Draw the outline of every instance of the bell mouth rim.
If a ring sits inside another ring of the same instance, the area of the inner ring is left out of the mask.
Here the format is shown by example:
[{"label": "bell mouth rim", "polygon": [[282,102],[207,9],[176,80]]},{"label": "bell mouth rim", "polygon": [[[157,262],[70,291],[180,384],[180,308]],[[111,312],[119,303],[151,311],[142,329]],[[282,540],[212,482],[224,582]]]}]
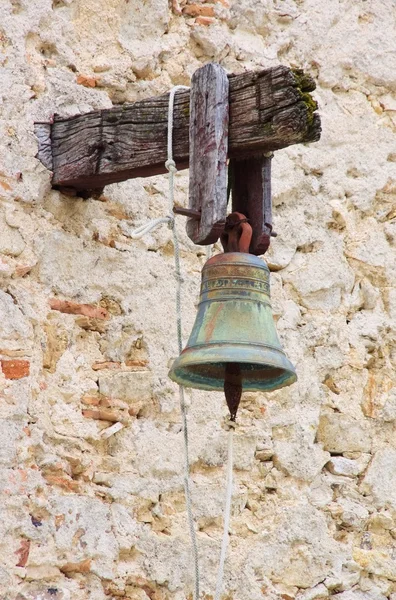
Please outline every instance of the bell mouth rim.
[{"label": "bell mouth rim", "polygon": [[[242,383],[242,393],[249,392],[261,392],[263,393],[275,391],[291,385],[297,381],[297,377],[296,372],[283,368],[283,376],[279,377],[270,384],[267,381],[263,380],[260,386],[260,381],[254,382],[248,382]],[[214,380],[205,384],[202,380],[188,378],[186,373],[176,374],[172,368],[169,373],[170,379],[176,383],[184,387],[209,391],[222,392],[224,389],[224,382],[219,380]]]},{"label": "bell mouth rim", "polygon": [[[297,376],[294,367],[283,351],[271,345],[262,345],[245,342],[234,342],[233,347],[237,353],[233,356],[228,346],[226,353],[224,345],[218,344],[203,345],[186,348],[174,362],[169,372],[170,379],[180,385],[197,389],[213,391],[223,391],[224,379],[213,377],[205,381],[202,375],[188,368],[197,367],[213,364],[238,363],[242,365],[254,365],[259,369],[269,368],[279,370],[277,376],[271,381],[263,378],[259,380],[252,378],[246,377],[242,385],[243,391],[270,392],[291,385],[297,381]],[[237,352],[239,346],[249,347],[249,355],[244,357]],[[279,357],[279,361],[266,354],[265,350],[276,351]],[[205,353],[197,358],[196,352],[205,347]]]}]

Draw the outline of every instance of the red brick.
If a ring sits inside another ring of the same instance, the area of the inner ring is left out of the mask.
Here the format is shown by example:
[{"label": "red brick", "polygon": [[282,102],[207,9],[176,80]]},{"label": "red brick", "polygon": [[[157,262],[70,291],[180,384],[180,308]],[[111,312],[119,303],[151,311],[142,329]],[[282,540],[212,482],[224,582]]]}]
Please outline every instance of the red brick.
[{"label": "red brick", "polygon": [[90,77],[82,75],[77,76],[77,84],[84,85],[82,86],[93,88],[97,86],[99,79],[94,77]]},{"label": "red brick", "polygon": [[205,4],[193,4],[186,6],[182,9],[184,14],[196,17],[200,16],[211,17],[215,17],[214,9],[213,5]]},{"label": "red brick", "polygon": [[81,315],[86,316],[90,318],[100,319],[104,320],[109,318],[109,312],[104,308],[89,304],[82,304],[71,301],[56,299],[58,298],[52,298],[49,302],[51,309],[61,312],[69,314]]},{"label": "red brick", "polygon": [[13,379],[11,380],[20,379],[29,376],[30,372],[30,362],[26,360],[21,360],[15,359],[13,360],[1,359],[0,362],[3,373],[7,379]]}]

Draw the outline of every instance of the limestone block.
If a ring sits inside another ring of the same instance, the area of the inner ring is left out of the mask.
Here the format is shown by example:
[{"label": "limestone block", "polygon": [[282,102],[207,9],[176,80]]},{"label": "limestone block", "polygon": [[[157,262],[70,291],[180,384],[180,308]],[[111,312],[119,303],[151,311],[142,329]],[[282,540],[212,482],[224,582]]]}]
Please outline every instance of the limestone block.
[{"label": "limestone block", "polygon": [[269,435],[265,436],[262,436],[260,440],[257,442],[256,447],[255,458],[261,462],[268,461],[273,457],[274,453],[274,448],[272,440]]},{"label": "limestone block", "polygon": [[305,481],[312,481],[320,472],[329,459],[329,453],[324,451],[318,444],[310,443],[301,436],[297,435],[292,439],[274,441],[274,464],[279,468],[286,471],[289,475]]},{"label": "limestone block", "polygon": [[[71,600],[70,592],[67,588],[61,587],[58,585],[51,586],[48,582],[47,584],[30,584],[29,587],[34,589],[27,590],[25,584],[25,590],[19,592],[18,596],[16,596],[16,600]],[[60,572],[56,572],[55,578],[59,577]]]},{"label": "limestone block", "polygon": [[292,240],[285,240],[283,236],[282,238],[272,241],[269,249],[265,256],[266,262],[271,271],[277,271],[285,268],[291,261],[296,251],[297,244]]},{"label": "limestone block", "polygon": [[367,550],[359,548],[355,548],[353,551],[353,558],[364,570],[374,575],[387,578],[392,581],[396,581],[396,560],[387,552],[375,549],[371,550]]},{"label": "limestone block", "polygon": [[387,447],[376,452],[362,483],[361,488],[364,493],[373,495],[376,506],[385,506],[389,505],[396,508],[396,472],[395,468],[396,460],[396,449]]},{"label": "limestone block", "polygon": [[[181,476],[183,472],[183,451],[182,432],[174,433],[162,430],[149,422],[145,423],[139,422],[129,430],[131,431],[126,433],[125,437],[132,433],[136,455],[136,464],[139,472],[142,477],[156,478],[158,482],[173,476]],[[121,438],[120,444],[124,444]]]},{"label": "limestone block", "polygon": [[194,27],[191,32],[191,36],[193,40],[200,48],[202,55],[210,57],[216,60],[220,58],[222,53],[225,49],[229,40],[229,33],[225,27],[219,24],[216,24],[209,28],[203,27]]},{"label": "limestone block", "polygon": [[151,403],[153,391],[153,379],[151,371],[145,370],[146,371],[120,372],[109,375],[104,375],[99,377],[99,392],[105,396],[127,402],[133,408],[138,412],[143,406]]},{"label": "limestone block", "polygon": [[25,247],[25,243],[18,229],[14,228],[7,224],[5,220],[4,215],[0,214],[0,254],[4,254],[10,256],[16,257],[20,255],[23,251]]},{"label": "limestone block", "polygon": [[289,267],[282,272],[284,280],[292,284],[300,298],[303,305],[311,309],[331,310],[336,308],[340,305],[342,291],[348,292],[352,289],[354,281],[354,275],[342,254],[341,250],[336,245],[328,244],[316,252],[304,253],[297,253]]},{"label": "limestone block", "polygon": [[26,569],[26,580],[29,581],[44,580],[50,581],[59,578],[60,574],[60,570],[57,567],[49,565],[42,565],[38,566],[28,566]]},{"label": "limestone block", "polygon": [[[167,30],[170,16],[168,8],[168,2],[165,0],[151,0],[143,6],[139,6],[139,10],[135,9],[134,5],[126,6],[122,12],[122,17],[121,26],[119,30],[119,41],[123,48],[127,50],[134,61],[139,62],[148,57],[153,56],[160,51],[161,47],[160,41],[161,37]],[[140,67],[141,77],[150,78],[151,73],[146,73]]]},{"label": "limestone block", "polygon": [[388,263],[388,258],[390,251],[390,246],[379,223],[372,217],[365,220],[358,229],[357,235],[352,238],[347,245],[346,250],[346,255],[359,261],[364,264],[374,267],[387,267]]},{"label": "limestone block", "polygon": [[381,416],[386,422],[390,422],[396,420],[396,385],[389,392],[385,403],[381,411]]},{"label": "limestone block", "polygon": [[369,513],[366,507],[348,498],[340,498],[336,505],[342,509],[340,517],[340,521],[344,527],[350,528],[356,530],[361,531],[366,528]]},{"label": "limestone block", "polygon": [[363,343],[369,347],[373,347],[377,341],[382,339],[384,331],[384,319],[383,315],[370,311],[362,310],[355,314],[348,326],[348,335],[351,345],[358,346],[361,338],[363,338]]},{"label": "limestone block", "polygon": [[365,466],[364,464],[360,463],[356,460],[352,460],[339,456],[335,456],[337,457],[332,457],[326,465],[326,468],[333,474],[352,478],[356,477],[364,470]]},{"label": "limestone block", "polygon": [[350,589],[359,582],[361,574],[359,565],[355,562],[351,560],[346,560],[344,563],[338,564],[336,568],[329,577],[325,579],[324,584],[330,591],[336,590],[339,591],[345,591]]},{"label": "limestone block", "polygon": [[8,467],[15,466],[17,457],[18,442],[20,441],[23,436],[22,425],[18,423],[8,420],[0,420],[0,464]]},{"label": "limestone block", "polygon": [[376,532],[380,532],[384,530],[389,531],[393,529],[395,524],[395,520],[391,516],[390,512],[380,512],[372,515],[369,520],[369,527],[370,531]]},{"label": "limestone block", "polygon": [[323,583],[321,583],[316,586],[301,593],[297,595],[297,600],[318,600],[323,598],[327,598],[329,595],[329,591]]},{"label": "limestone block", "polygon": [[0,290],[0,313],[1,317],[0,324],[0,349],[8,350],[19,349],[29,351],[31,346],[31,339],[33,330],[31,324],[19,308],[14,302],[12,297],[8,294]]},{"label": "limestone block", "polygon": [[269,531],[265,536],[265,540],[259,542],[250,551],[247,565],[252,565],[261,575],[269,577],[274,582],[280,582],[285,585],[308,589],[320,583],[328,576],[339,560],[342,560],[343,553],[340,547],[334,541],[329,533],[323,513],[309,505],[302,504],[291,507],[285,507],[279,508]]},{"label": "limestone block", "polygon": [[234,453],[234,464],[236,469],[243,470],[250,470],[254,461],[254,458],[257,441],[255,435],[249,435],[245,433],[241,435],[234,435]]},{"label": "limestone block", "polygon": [[364,591],[357,589],[353,589],[355,590],[350,590],[335,594],[331,597],[337,600],[374,600],[374,598],[377,600],[385,600],[386,596],[377,595],[373,595],[372,593]]},{"label": "limestone block", "polygon": [[136,542],[136,538],[140,533],[140,529],[138,524],[131,512],[127,510],[127,508],[120,504],[116,503],[111,503],[111,509],[112,527],[120,550],[130,550]]},{"label": "limestone block", "polygon": [[325,450],[336,453],[361,451],[362,452],[369,452],[371,449],[372,436],[370,424],[367,420],[357,420],[345,414],[333,413],[321,415],[317,435],[318,440],[322,443]]},{"label": "limestone block", "polygon": [[118,545],[112,529],[111,513],[108,507],[98,499],[75,495],[53,497],[50,504],[52,515],[64,515],[55,531],[55,540],[58,551],[62,553],[63,562],[75,563],[91,558],[93,563],[91,571],[96,572],[101,576],[108,577],[111,572],[112,563],[118,554]]}]

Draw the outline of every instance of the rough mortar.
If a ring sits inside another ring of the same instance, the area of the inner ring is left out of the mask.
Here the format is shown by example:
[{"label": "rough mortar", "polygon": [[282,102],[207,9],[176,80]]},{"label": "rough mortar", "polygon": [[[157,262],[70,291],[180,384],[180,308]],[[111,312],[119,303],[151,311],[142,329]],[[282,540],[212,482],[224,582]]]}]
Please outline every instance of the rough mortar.
[{"label": "rough mortar", "polygon": [[[271,269],[274,316],[283,346],[297,369],[299,380],[294,386],[268,395],[246,394],[242,402],[235,442],[235,477],[229,551],[225,572],[223,600],[322,600],[396,600],[396,145],[396,7],[393,0],[345,0],[326,2],[307,0],[146,0],[1,0],[0,13],[0,600],[192,600],[193,572],[183,487],[183,442],[177,388],[167,377],[168,363],[177,354],[171,233],[165,226],[137,242],[128,237],[130,229],[167,212],[167,177],[130,181],[106,187],[100,199],[71,198],[51,189],[51,173],[36,159],[37,143],[33,133],[34,121],[49,120],[55,112],[66,117],[163,93],[176,84],[188,84],[193,72],[207,61],[217,61],[231,73],[283,64],[304,69],[314,77],[324,132],[319,143],[277,151],[273,164],[274,226],[278,234],[267,257]],[[227,440],[221,422],[227,411],[222,394],[188,391],[192,494],[202,575],[202,598],[213,599],[221,539]],[[205,252],[187,239],[182,216],[178,220],[183,270],[183,332],[186,339],[192,326]],[[188,172],[176,176],[176,200],[187,203]]]}]

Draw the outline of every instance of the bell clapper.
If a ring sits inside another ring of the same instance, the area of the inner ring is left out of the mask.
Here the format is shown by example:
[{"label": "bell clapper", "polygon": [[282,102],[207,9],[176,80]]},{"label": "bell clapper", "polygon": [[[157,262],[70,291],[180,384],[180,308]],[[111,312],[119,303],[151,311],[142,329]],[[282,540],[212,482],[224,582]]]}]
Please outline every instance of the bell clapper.
[{"label": "bell clapper", "polygon": [[[244,214],[238,212],[234,212],[227,216],[224,232],[221,237],[221,242],[223,246],[224,252],[243,252],[248,253],[252,237],[252,228]],[[241,369],[239,363],[233,362],[227,362],[225,366],[224,391],[228,407],[230,411],[230,421],[236,422],[236,416],[242,393],[242,378]]]},{"label": "bell clapper", "polygon": [[230,411],[230,420],[235,422],[237,413],[242,393],[242,378],[241,369],[239,363],[228,362],[225,366],[224,391],[227,404]]}]

